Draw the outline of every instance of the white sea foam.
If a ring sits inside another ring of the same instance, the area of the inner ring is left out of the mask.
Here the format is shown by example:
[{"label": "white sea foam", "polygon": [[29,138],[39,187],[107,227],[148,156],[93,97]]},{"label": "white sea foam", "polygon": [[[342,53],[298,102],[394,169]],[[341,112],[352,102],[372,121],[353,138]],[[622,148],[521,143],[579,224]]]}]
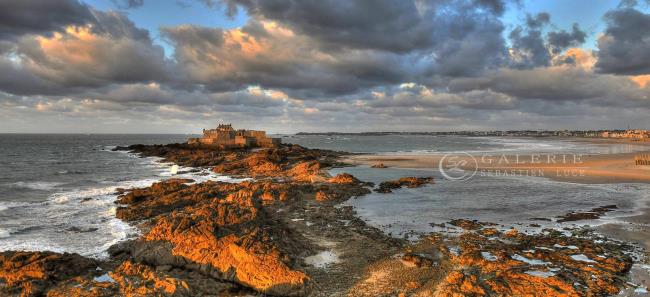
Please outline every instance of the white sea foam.
[{"label": "white sea foam", "polygon": [[[126,181],[117,183],[104,182],[102,186],[74,189],[58,192],[51,195],[48,200],[38,203],[1,202],[0,211],[16,207],[15,216],[0,222],[0,226],[22,226],[22,231],[10,234],[5,229],[0,229],[0,250],[19,249],[19,250],[36,251],[48,250],[58,252],[74,252],[88,257],[104,258],[108,256],[107,249],[111,246],[123,240],[137,236],[138,232],[137,228],[120,220],[115,217],[116,207],[114,203],[117,196],[116,188],[137,188],[149,186],[153,183],[161,180],[158,178],[146,178],[146,179]],[[236,179],[216,174],[206,169],[196,173],[195,168],[180,167],[179,173],[173,177],[190,178],[198,182],[213,180],[227,182],[240,182],[248,179]],[[148,158],[146,163],[156,165],[153,174],[158,174],[169,171],[170,164],[158,163],[156,158]]]},{"label": "white sea foam", "polygon": [[97,282],[109,282],[113,283],[117,282],[110,276],[111,275],[105,274],[94,278],[93,280]]},{"label": "white sea foam", "polygon": [[526,263],[530,265],[547,265],[552,263],[536,259],[530,259],[520,255],[516,254],[510,257],[512,258],[512,259]]},{"label": "white sea foam", "polygon": [[61,185],[65,183],[57,182],[51,182],[41,181],[31,182],[27,182],[19,181],[21,182],[16,182],[12,184],[13,186],[17,187],[30,189],[37,190],[41,190],[46,191],[55,189],[56,187]]},{"label": "white sea foam", "polygon": [[495,261],[499,259],[494,255],[489,252],[481,252],[482,257],[487,260],[490,261]]},{"label": "white sea foam", "polygon": [[550,271],[543,271],[533,270],[529,270],[524,272],[525,273],[534,276],[545,278],[550,277],[555,275],[555,273]]},{"label": "white sea foam", "polygon": [[339,260],[338,255],[336,254],[332,251],[324,251],[312,256],[310,256],[305,258],[305,263],[306,263],[315,267],[320,268],[324,268],[330,265],[330,264],[337,263]]},{"label": "white sea foam", "polygon": [[597,263],[597,261],[595,261],[587,257],[586,255],[582,254],[578,254],[576,255],[572,255],[571,258],[577,261],[585,262],[590,263]]}]

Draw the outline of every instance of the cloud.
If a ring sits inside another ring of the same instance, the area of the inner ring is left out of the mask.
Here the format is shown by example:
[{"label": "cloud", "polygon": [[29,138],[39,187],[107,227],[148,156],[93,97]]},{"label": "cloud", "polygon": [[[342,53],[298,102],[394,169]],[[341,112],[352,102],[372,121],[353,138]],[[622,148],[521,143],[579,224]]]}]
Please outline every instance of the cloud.
[{"label": "cloud", "polygon": [[139,29],[123,15],[115,12],[106,12],[93,11],[94,22],[79,26],[69,26],[50,35],[26,35],[19,38],[12,46],[11,50],[0,58],[0,67],[6,78],[0,80],[2,90],[16,94],[71,94],[79,92],[79,88],[99,87],[111,84],[156,81],[166,81],[169,77],[169,63],[165,58],[162,47],[153,44],[146,30]]},{"label": "cloud", "polygon": [[[245,9],[249,17],[244,26],[235,28],[203,27],[189,24],[160,28],[163,41],[175,51],[166,55],[147,30],[137,27],[125,13],[98,10],[76,1],[52,0],[51,16],[38,8],[48,4],[32,1],[0,3],[23,14],[31,13],[44,19],[0,19],[0,103],[3,128],[33,127],[22,118],[37,118],[70,129],[71,125],[101,129],[94,121],[125,129],[133,125],[157,127],[149,131],[197,131],[221,119],[252,128],[286,130],[416,130],[509,128],[517,121],[531,128],[574,127],[583,123],[615,125],[632,118],[644,122],[631,111],[649,109],[650,81],[645,30],[648,16],[629,5],[606,14],[607,28],[594,51],[580,48],[588,36],[578,23],[569,28],[556,28],[547,12],[527,16],[518,27],[503,23],[505,11],[511,3],[499,0],[329,1],[251,0],[205,1],[201,4],[234,15],[237,9]],[[123,8],[142,6],[142,1],[118,1]],[[60,123],[61,114],[70,121]],[[625,115],[625,120],[610,119]]]},{"label": "cloud", "polygon": [[26,34],[49,34],[52,32],[58,31],[70,25],[82,25],[90,22],[93,18],[90,8],[76,0],[50,0],[46,1],[32,0],[21,0],[19,1],[0,1],[0,39],[13,39]]},{"label": "cloud", "polygon": [[592,51],[574,47],[568,49],[562,54],[555,56],[553,61],[553,65],[569,65],[582,68],[588,71],[592,70],[597,60],[597,59]]},{"label": "cloud", "polygon": [[[502,35],[503,25],[497,16],[502,12],[501,1],[428,1],[400,2],[390,1],[367,3],[361,2],[293,1],[251,1],[247,2],[228,2],[227,5],[242,5],[253,16],[244,27],[227,30],[187,25],[163,28],[163,34],[175,48],[174,57],[188,84],[199,83],[211,90],[235,90],[254,84],[269,88],[279,88],[304,97],[321,97],[327,95],[351,94],[365,88],[408,81],[426,82],[441,77],[477,76],[487,69],[495,69],[504,62],[506,51]],[[365,13],[371,6],[373,13]]]},{"label": "cloud", "polygon": [[347,51],[336,55],[321,51],[313,46],[313,41],[310,37],[296,34],[291,30],[276,23],[275,22],[250,22],[246,27],[228,30],[208,28],[187,25],[163,29],[164,34],[175,46],[174,56],[180,70],[190,83],[201,83],[211,90],[231,90],[242,89],[249,85],[258,85],[268,88],[278,88],[296,90],[313,90],[318,93],[337,94],[356,91],[358,89],[388,82],[397,82],[412,72],[417,72],[418,57],[411,57],[411,64],[406,64],[405,57],[392,53],[356,50]]},{"label": "cloud", "polygon": [[[367,50],[387,52],[403,55],[429,56],[434,71],[446,75],[457,75],[477,72],[499,63],[505,52],[504,41],[502,37],[503,26],[499,18],[505,4],[501,1],[373,1],[369,2],[357,1],[334,2],[329,1],[239,1],[233,0],[226,3],[243,6],[257,20],[271,20],[299,35],[309,36],[322,52],[334,55],[343,55],[350,50]],[[464,63],[468,57],[471,61]]]},{"label": "cloud", "polygon": [[511,65],[516,68],[530,68],[542,66],[550,66],[551,62],[564,52],[567,48],[578,46],[585,42],[586,34],[577,24],[573,24],[571,33],[564,30],[556,31],[549,31],[544,37],[544,29],[551,24],[550,14],[543,12],[536,15],[526,15],[525,26],[518,26],[511,31],[509,35],[512,45],[510,51]]},{"label": "cloud", "polygon": [[604,34],[598,40],[598,61],[596,65],[597,70],[602,73],[622,74],[629,75],[650,74],[650,31],[646,28],[650,28],[650,14],[646,14],[633,8],[624,8],[608,12],[605,16],[607,27]]},{"label": "cloud", "polygon": [[564,31],[564,30],[556,32],[548,32],[548,42],[551,49],[552,53],[556,55],[560,53],[570,47],[578,46],[584,43],[586,38],[586,33],[582,31],[577,23],[574,23],[571,32]]},{"label": "cloud", "polygon": [[114,3],[114,5],[120,9],[131,9],[140,7],[144,5],[144,0],[112,0],[110,1]]},{"label": "cloud", "polygon": [[641,86],[628,77],[598,74],[581,67],[576,67],[564,65],[523,70],[511,69],[502,69],[480,78],[470,79],[458,79],[450,82],[449,87],[452,92],[465,92],[471,90],[483,90],[488,89],[523,100],[541,100],[547,102],[561,104],[567,102],[579,102],[596,106],[602,106],[637,107],[650,108],[650,88]]}]

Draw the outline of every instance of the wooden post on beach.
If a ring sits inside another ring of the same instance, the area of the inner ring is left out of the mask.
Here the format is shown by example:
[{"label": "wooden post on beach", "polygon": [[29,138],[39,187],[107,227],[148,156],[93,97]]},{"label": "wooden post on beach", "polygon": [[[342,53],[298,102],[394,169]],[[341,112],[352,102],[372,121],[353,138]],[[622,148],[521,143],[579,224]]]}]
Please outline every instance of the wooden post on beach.
[{"label": "wooden post on beach", "polygon": [[636,155],[635,156],[635,165],[650,165],[650,154],[638,154]]}]

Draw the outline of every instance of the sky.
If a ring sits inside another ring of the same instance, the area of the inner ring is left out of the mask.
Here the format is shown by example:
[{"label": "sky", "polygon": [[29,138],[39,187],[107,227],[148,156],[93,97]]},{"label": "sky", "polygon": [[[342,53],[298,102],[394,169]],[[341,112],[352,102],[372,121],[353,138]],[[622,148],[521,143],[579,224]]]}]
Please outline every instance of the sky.
[{"label": "sky", "polygon": [[197,133],[220,122],[231,123],[238,128],[260,129],[275,133],[316,132],[500,130],[525,129],[603,129],[650,128],[650,29],[650,1],[568,0],[527,1],[523,0],[414,0],[410,1],[256,0],[0,0],[0,133]]}]

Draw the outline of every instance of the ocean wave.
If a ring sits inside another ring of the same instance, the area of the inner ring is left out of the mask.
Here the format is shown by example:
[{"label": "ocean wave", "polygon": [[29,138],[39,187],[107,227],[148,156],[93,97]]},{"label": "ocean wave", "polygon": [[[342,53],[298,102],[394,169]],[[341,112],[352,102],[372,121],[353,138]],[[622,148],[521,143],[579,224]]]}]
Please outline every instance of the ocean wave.
[{"label": "ocean wave", "polygon": [[0,238],[6,238],[10,237],[10,232],[7,230],[0,228]]},{"label": "ocean wave", "polygon": [[[143,167],[149,164],[158,168],[153,168],[146,173],[143,178],[117,182],[109,182],[95,181],[94,186],[65,189],[61,187],[56,188],[46,201],[38,203],[28,203],[23,207],[12,210],[11,216],[6,216],[7,221],[2,221],[2,226],[21,226],[20,230],[12,230],[11,236],[0,239],[0,250],[18,249],[23,250],[38,251],[49,250],[59,252],[75,252],[84,256],[103,258],[108,256],[107,249],[114,244],[138,235],[138,228],[122,221],[115,217],[116,207],[114,203],[117,196],[116,189],[121,188],[139,188],[149,186],[153,183],[169,178],[192,178],[195,183],[210,180],[229,182],[240,182],[247,179],[237,179],[216,174],[207,169],[199,170],[195,168],[184,167],[180,168],[182,174],[170,175],[170,163],[161,163],[159,158],[142,158]],[[8,204],[0,201],[0,212],[19,205],[15,203]],[[2,232],[2,236],[9,235]]]},{"label": "ocean wave", "polygon": [[10,185],[20,188],[25,188],[34,190],[38,190],[47,191],[55,189],[55,188],[64,184],[63,182],[47,182],[43,181],[31,182],[27,182],[19,181],[21,182],[16,182]]},{"label": "ocean wave", "polygon": [[159,180],[155,179],[144,179],[142,180],[137,180],[122,182],[116,185],[108,186],[104,187],[100,187],[85,189],[80,189],[69,191],[57,193],[53,194],[50,198],[50,200],[56,203],[66,203],[72,200],[83,200],[87,198],[92,198],[110,195],[114,194],[118,188],[131,188],[146,187]]},{"label": "ocean wave", "polygon": [[74,175],[87,174],[92,172],[86,171],[81,171],[75,170],[71,171],[67,170],[61,170],[57,172],[57,175]]},{"label": "ocean wave", "polygon": [[22,207],[35,204],[40,204],[40,202],[31,202],[33,203],[27,202],[10,202],[6,201],[4,202],[0,202],[0,212],[8,210],[12,208],[18,207]]}]

